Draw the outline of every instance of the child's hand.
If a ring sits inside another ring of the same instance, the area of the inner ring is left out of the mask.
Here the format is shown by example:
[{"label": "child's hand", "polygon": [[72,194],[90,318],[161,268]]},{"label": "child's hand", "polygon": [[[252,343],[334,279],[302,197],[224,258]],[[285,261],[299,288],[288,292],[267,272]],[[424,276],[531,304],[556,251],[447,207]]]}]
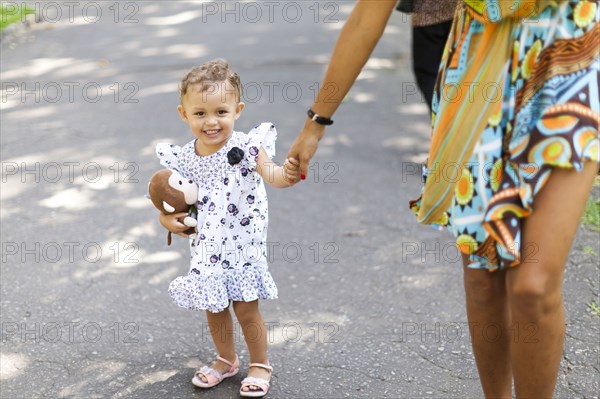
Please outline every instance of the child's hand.
[{"label": "child's hand", "polygon": [[287,158],[283,164],[283,174],[286,180],[292,185],[296,183],[300,180],[300,165],[299,161],[294,158]]},{"label": "child's hand", "polygon": [[190,228],[185,225],[178,220],[180,218],[184,218],[189,215],[185,212],[173,214],[165,214],[161,212],[160,213],[159,219],[162,226],[169,231],[180,236],[188,238],[188,235],[183,232]]}]

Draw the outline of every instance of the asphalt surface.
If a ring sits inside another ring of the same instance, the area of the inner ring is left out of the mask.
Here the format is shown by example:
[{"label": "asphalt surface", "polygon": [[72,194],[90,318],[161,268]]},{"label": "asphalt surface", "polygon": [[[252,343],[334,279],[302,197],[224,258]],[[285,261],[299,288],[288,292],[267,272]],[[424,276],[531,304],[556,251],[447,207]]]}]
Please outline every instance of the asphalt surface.
[{"label": "asphalt surface", "polygon": [[[241,373],[207,392],[190,384],[195,369],[215,356],[203,314],[186,311],[173,304],[165,290],[173,278],[187,271],[187,246],[180,238],[169,248],[155,210],[145,196],[149,176],[160,166],[152,150],[158,141],[185,143],[191,138],[176,112],[178,81],[185,70],[210,58],[227,58],[246,84],[246,108],[235,129],[246,131],[264,120],[278,126],[277,161],[281,162],[305,118],[335,40],[353,2],[49,2],[36,3],[40,22],[8,33],[2,40],[1,158],[2,162],[1,209],[1,398],[235,398],[249,360],[239,329],[234,332],[242,366]],[[289,190],[268,189],[270,204],[271,271],[279,287],[280,299],[261,304],[269,332],[269,358],[275,369],[269,398],[482,398],[466,322],[460,261],[449,234],[417,225],[406,204],[419,194],[420,186],[417,163],[424,160],[428,143],[428,117],[410,73],[410,26],[405,16],[395,13],[373,57],[340,110],[319,149],[307,181]],[[564,287],[568,334],[555,397],[561,398],[593,398],[600,392],[599,342],[600,318],[592,314],[589,304],[599,301],[599,234],[581,226],[567,268]],[[479,331],[496,340],[494,328]]]}]

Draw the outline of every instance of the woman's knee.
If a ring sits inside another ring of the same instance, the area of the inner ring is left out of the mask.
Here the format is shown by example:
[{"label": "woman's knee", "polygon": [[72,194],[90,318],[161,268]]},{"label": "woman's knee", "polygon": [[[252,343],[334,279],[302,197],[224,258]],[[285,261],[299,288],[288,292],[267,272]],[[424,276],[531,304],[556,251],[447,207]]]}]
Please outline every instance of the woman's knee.
[{"label": "woman's knee", "polygon": [[[538,275],[521,275],[520,278],[509,279],[507,283],[507,297],[513,314],[522,316],[533,322],[549,314],[554,313],[562,307],[562,287],[560,283],[554,280],[553,276],[546,276],[542,274]],[[517,267],[525,267],[528,265],[521,265]]]},{"label": "woman's knee", "polygon": [[478,269],[471,269],[465,268],[464,275],[464,283],[467,299],[471,305],[489,306],[491,304],[499,300],[504,300],[504,286],[501,280],[504,278],[504,274],[500,272],[490,272],[486,270]]}]

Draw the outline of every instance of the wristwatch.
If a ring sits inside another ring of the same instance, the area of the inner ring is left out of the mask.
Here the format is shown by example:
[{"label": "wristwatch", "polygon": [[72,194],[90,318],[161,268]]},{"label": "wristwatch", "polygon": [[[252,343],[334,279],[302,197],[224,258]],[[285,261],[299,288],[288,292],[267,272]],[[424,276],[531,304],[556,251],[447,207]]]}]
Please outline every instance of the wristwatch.
[{"label": "wristwatch", "polygon": [[330,118],[323,117],[317,114],[311,109],[309,109],[307,113],[308,117],[319,124],[323,125],[328,126],[333,124],[333,120],[329,119]]}]

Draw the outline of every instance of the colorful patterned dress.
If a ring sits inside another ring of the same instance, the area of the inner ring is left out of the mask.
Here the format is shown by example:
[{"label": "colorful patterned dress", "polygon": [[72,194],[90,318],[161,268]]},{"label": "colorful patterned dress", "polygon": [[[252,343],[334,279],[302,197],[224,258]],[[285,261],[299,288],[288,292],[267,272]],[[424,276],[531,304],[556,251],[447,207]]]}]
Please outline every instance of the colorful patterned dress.
[{"label": "colorful patterned dress", "polygon": [[599,161],[600,93],[600,9],[596,1],[540,1],[466,0],[458,9],[441,66],[433,102],[433,124],[432,145],[425,174],[426,181],[421,198],[410,203],[420,223],[449,227],[461,252],[469,255],[469,267],[495,270],[518,265],[533,249],[521,241],[522,219],[534,212],[536,195],[546,183],[554,168],[573,168],[580,171],[585,160]]}]

